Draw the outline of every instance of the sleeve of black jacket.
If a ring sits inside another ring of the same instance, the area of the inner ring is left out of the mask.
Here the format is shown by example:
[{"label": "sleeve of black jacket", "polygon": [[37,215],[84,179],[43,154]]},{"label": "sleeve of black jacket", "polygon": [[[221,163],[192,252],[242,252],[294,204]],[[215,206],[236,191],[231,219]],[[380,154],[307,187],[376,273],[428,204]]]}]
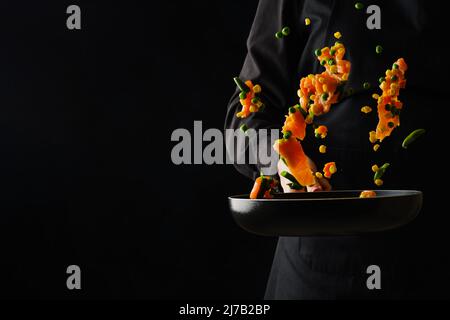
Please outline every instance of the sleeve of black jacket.
[{"label": "sleeve of black jacket", "polygon": [[[225,126],[228,129],[238,130],[243,123],[254,130],[280,128],[289,107],[298,103],[297,93],[299,80],[297,73],[298,63],[303,50],[302,44],[307,36],[301,12],[302,1],[290,0],[260,0],[253,25],[247,43],[248,52],[240,76],[243,81],[250,80],[255,84],[261,85],[263,91],[258,95],[265,106],[264,111],[253,114],[248,119],[238,119],[235,114],[240,111],[241,107],[239,100],[239,91],[237,88],[229,103]],[[258,165],[242,165],[234,164],[238,171],[253,180],[259,175],[260,169]],[[278,40],[274,34],[286,26],[291,29],[290,35]],[[227,147],[231,146],[232,141],[226,140]]]}]

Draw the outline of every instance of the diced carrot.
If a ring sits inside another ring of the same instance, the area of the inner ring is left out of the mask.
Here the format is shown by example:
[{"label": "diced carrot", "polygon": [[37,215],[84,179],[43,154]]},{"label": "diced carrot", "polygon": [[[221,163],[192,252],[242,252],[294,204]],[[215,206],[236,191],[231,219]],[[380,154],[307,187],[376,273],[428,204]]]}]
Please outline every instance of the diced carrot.
[{"label": "diced carrot", "polygon": [[261,177],[258,177],[255,181],[253,188],[250,194],[250,199],[257,199],[258,197],[259,192],[261,187],[262,179]]},{"label": "diced carrot", "polygon": [[301,145],[294,137],[287,139],[282,139],[275,142],[274,148],[281,157],[285,160],[290,172],[297,180],[302,186],[309,186],[315,184],[316,181],[309,163],[308,159],[305,154]]},{"label": "diced carrot", "polygon": [[299,111],[298,111],[294,113],[290,113],[286,118],[285,123],[282,130],[283,133],[290,131],[293,137],[297,139],[302,140],[305,138],[306,132],[306,124],[305,119],[301,112]]}]

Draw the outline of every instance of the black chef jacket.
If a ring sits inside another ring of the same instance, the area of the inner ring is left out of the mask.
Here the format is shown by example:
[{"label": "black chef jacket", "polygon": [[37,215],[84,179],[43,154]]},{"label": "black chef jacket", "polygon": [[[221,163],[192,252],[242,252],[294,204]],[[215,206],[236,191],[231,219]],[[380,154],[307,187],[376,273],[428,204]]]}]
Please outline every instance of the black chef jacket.
[{"label": "black chef jacket", "polygon": [[[301,77],[323,72],[314,54],[315,49],[333,45],[336,40],[333,35],[338,30],[343,36],[341,40],[347,48],[346,58],[352,62],[352,69],[346,89],[353,89],[353,94],[332,107],[331,112],[317,119],[317,123],[327,125],[330,132],[326,142],[328,149],[326,156],[317,152],[318,143],[310,131],[302,144],[307,154],[320,166],[327,161],[336,161],[339,171],[331,181],[334,189],[373,189],[373,174],[370,169],[373,164],[391,163],[383,189],[418,189],[424,192],[424,207],[418,218],[408,226],[394,231],[364,236],[332,237],[287,237],[279,239],[266,291],[266,299],[308,299],[442,297],[447,296],[446,287],[449,283],[447,274],[449,252],[446,248],[446,210],[441,207],[446,190],[440,184],[445,178],[447,166],[444,153],[445,115],[448,104],[444,99],[447,84],[449,55],[441,37],[445,35],[445,18],[439,2],[414,0],[364,1],[366,6],[374,4],[381,8],[381,30],[369,30],[365,23],[370,16],[365,10],[356,10],[352,1],[334,0],[261,0],[248,40],[248,53],[239,77],[261,85],[264,91],[259,95],[266,106],[265,110],[243,120],[235,116],[240,109],[238,91],[232,96],[226,119],[226,128],[238,129],[244,122],[251,128],[281,128],[289,107],[298,103],[297,91]],[[376,101],[371,98],[372,93],[379,93],[378,80],[400,56],[405,59],[409,67],[407,74],[407,89],[401,90],[400,99],[404,104],[400,127],[384,142],[377,153],[373,152],[368,133],[377,126],[376,111],[366,117],[360,110],[362,106],[369,105],[376,109]],[[368,290],[366,268],[372,264],[380,266],[382,290]],[[427,128],[427,134],[407,151],[400,147],[404,137],[417,128]],[[259,173],[259,167],[250,165],[236,165],[237,170],[253,180]],[[285,26],[290,26],[291,34],[283,39],[277,39],[274,34]],[[384,48],[382,54],[377,54],[375,49],[378,44]],[[365,91],[362,85],[368,81],[373,88]],[[311,26],[305,26],[304,19],[311,18]],[[341,212],[347,208],[335,208]]]}]

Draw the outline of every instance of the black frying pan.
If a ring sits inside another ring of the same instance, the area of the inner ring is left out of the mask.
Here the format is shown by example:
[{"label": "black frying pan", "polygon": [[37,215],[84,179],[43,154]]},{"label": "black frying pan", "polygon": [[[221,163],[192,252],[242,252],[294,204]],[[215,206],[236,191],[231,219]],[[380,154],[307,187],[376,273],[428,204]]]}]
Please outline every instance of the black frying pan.
[{"label": "black frying pan", "polygon": [[232,215],[239,226],[252,233],[267,236],[291,236],[352,235],[370,233],[391,230],[411,222],[419,213],[422,206],[423,195],[421,191],[398,190],[377,191],[377,198],[359,199],[360,191],[342,191],[307,193],[294,193],[277,195],[274,199],[265,199],[251,200],[248,195],[233,196],[228,198]]}]

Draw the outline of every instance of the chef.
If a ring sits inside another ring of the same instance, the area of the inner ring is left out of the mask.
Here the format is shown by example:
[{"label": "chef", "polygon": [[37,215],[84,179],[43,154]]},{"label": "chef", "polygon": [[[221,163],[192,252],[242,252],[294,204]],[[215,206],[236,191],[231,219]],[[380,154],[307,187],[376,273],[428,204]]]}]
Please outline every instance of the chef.
[{"label": "chef", "polygon": [[[441,165],[449,167],[439,151],[440,145],[442,112],[450,106],[444,101],[445,81],[449,60],[438,34],[445,32],[443,11],[436,7],[437,2],[414,0],[369,1],[356,4],[350,1],[328,0],[260,0],[252,28],[247,42],[248,52],[240,75],[241,79],[250,80],[261,85],[262,91],[259,96],[267,108],[244,119],[237,118],[236,114],[240,109],[238,89],[230,101],[226,121],[226,128],[237,129],[243,124],[254,129],[281,128],[289,107],[298,103],[297,91],[301,77],[320,73],[324,70],[314,55],[314,50],[335,44],[335,33],[339,32],[347,50],[345,58],[352,63],[352,70],[346,86],[347,95],[326,114],[315,119],[316,125],[326,125],[329,130],[326,155],[319,153],[314,136],[310,133],[302,144],[309,158],[320,167],[328,160],[337,162],[338,171],[330,181],[322,179],[308,189],[309,192],[329,190],[374,189],[372,165],[390,162],[391,166],[385,177],[383,189],[416,189],[424,192],[424,206],[418,218],[408,226],[388,232],[337,237],[279,237],[265,295],[265,299],[318,299],[427,298],[447,296],[449,253],[443,249],[445,241],[445,214],[437,207],[444,197],[445,188],[436,187]],[[378,81],[399,57],[404,58],[408,65],[406,89],[401,90],[399,99],[404,103],[400,126],[384,141],[378,151],[374,153],[368,135],[377,125],[376,102],[371,95],[380,92]],[[411,132],[419,128],[427,128],[427,134],[407,150],[401,148],[402,141]],[[369,266],[379,266],[381,287],[374,288],[367,285]],[[253,180],[258,176],[261,168],[256,165],[236,165],[237,170]],[[369,105],[375,110],[368,116],[361,114],[361,107]],[[285,26],[291,30],[287,36],[275,36]],[[345,212],[346,207],[339,207],[335,212]],[[284,192],[291,192],[290,188],[283,184]],[[287,169],[280,163],[280,171]]]}]

